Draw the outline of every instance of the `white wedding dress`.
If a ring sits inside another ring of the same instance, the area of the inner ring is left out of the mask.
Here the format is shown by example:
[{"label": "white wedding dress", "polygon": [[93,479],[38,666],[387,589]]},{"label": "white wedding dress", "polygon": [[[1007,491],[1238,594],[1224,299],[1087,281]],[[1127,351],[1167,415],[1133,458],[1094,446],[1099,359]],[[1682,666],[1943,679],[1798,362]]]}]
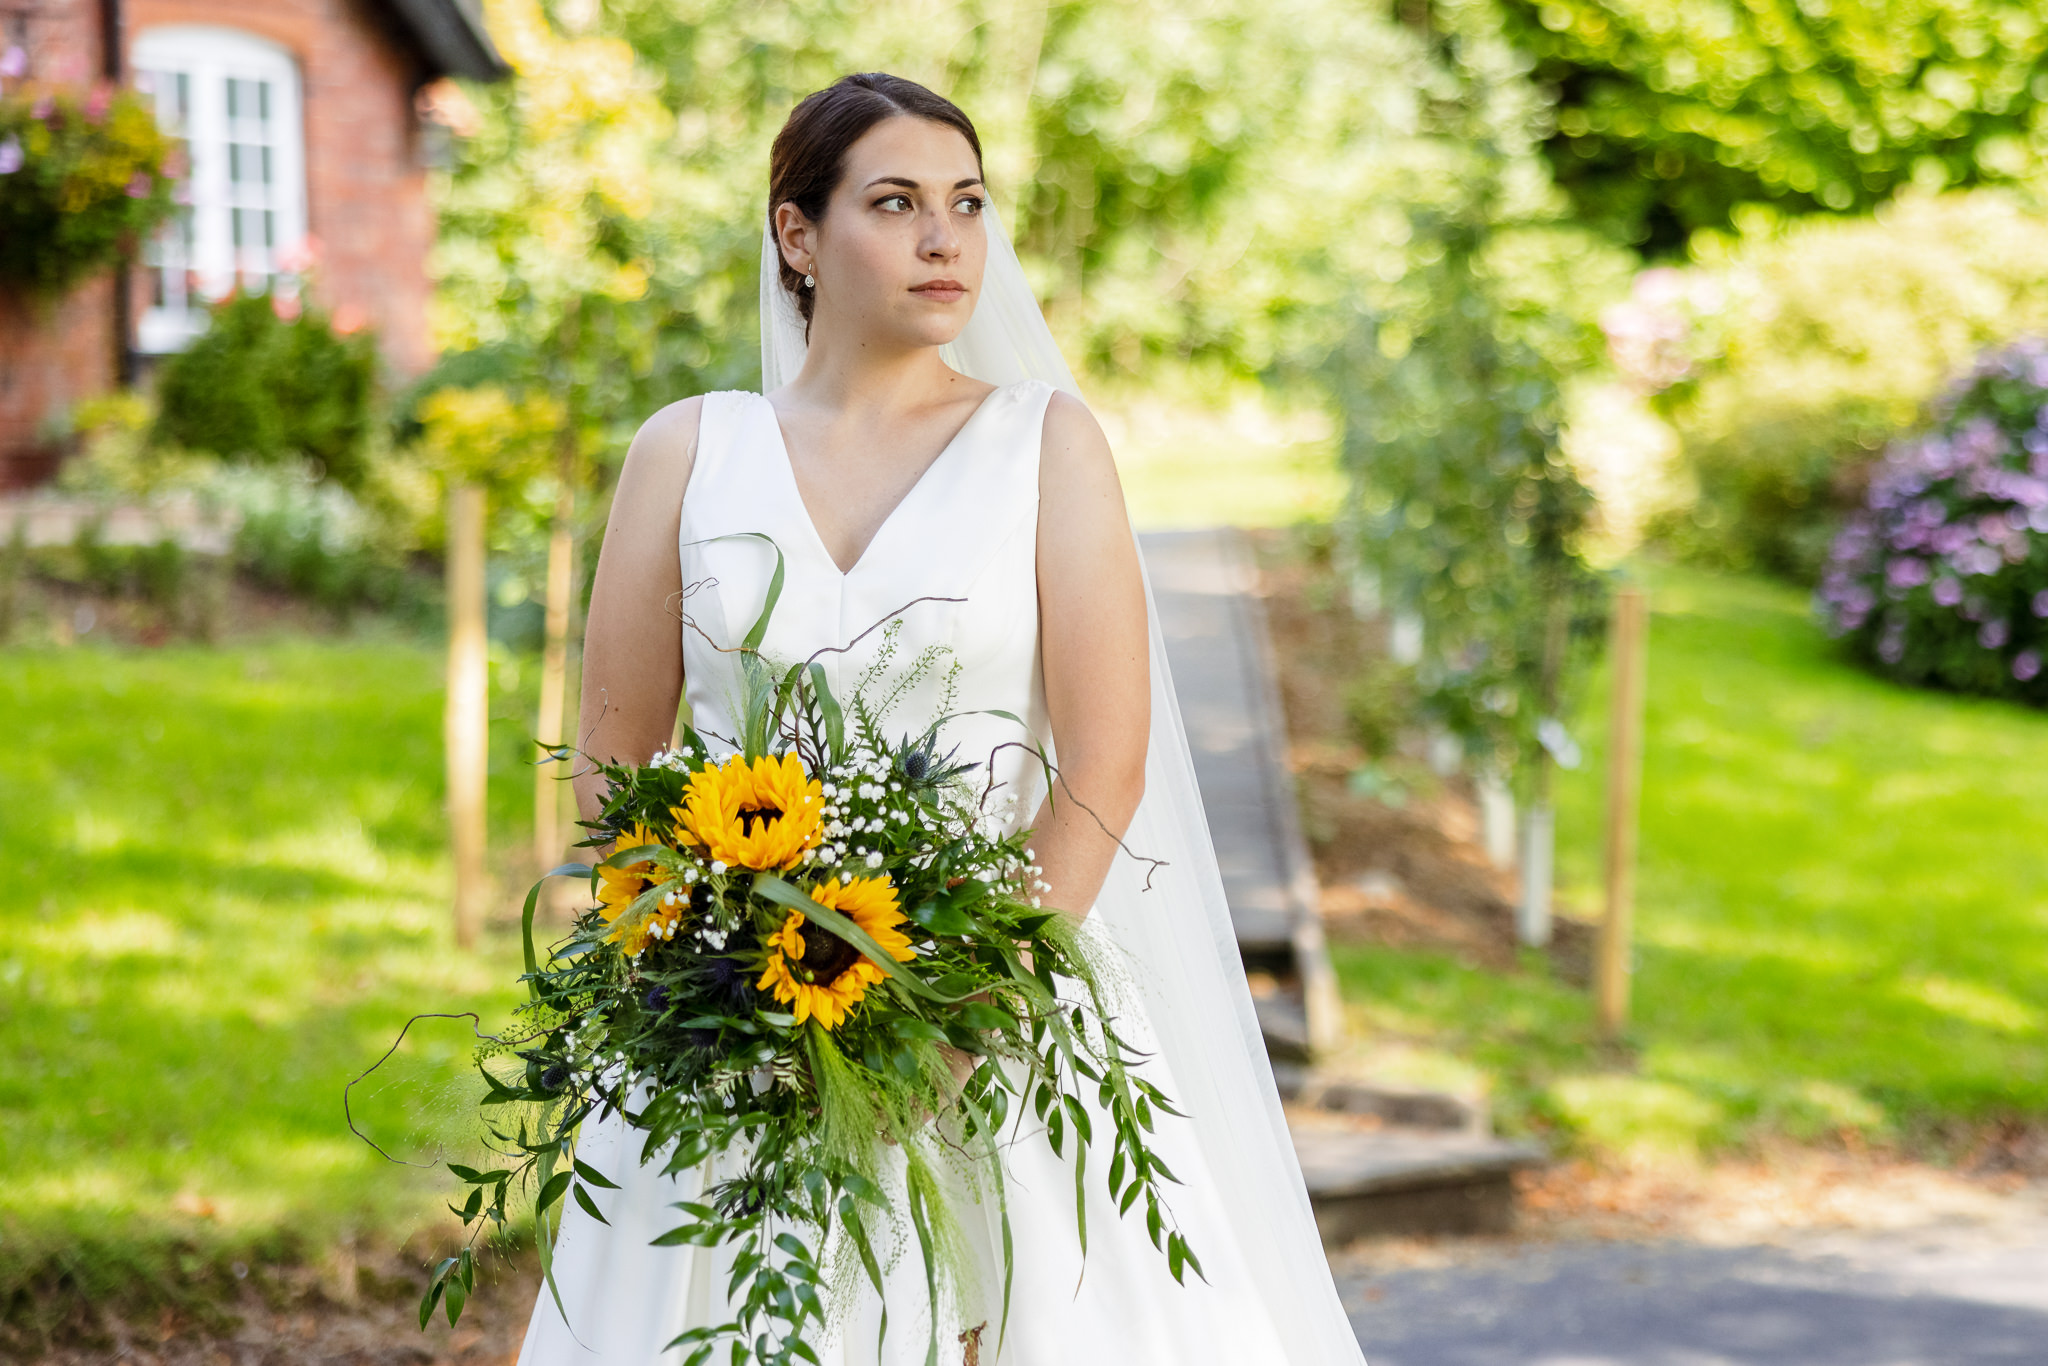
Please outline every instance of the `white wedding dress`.
[{"label": "white wedding dress", "polygon": [[[870,670],[869,696],[881,694],[929,651],[933,665],[893,703],[888,728],[917,733],[942,712],[1007,711],[1030,722],[1035,735],[992,715],[960,716],[942,732],[941,747],[989,765],[1017,825],[1033,815],[1043,786],[1023,741],[1050,741],[1038,655],[1036,556],[1040,431],[1052,387],[1028,380],[994,390],[887,519],[851,571],[841,573],[819,538],[799,496],[773,408],[761,395],[729,392],[707,395],[681,522],[686,690],[694,727],[711,742],[738,734],[739,656],[730,652],[760,611],[777,555],[774,546],[735,533],[764,532],[785,557],[786,581],[762,650],[785,663],[861,637],[849,650],[822,656],[836,696],[847,697]],[[979,1359],[988,1366],[1282,1366],[1289,1360],[1216,1198],[1212,1176],[1187,1124],[1161,1115],[1159,1153],[1184,1184],[1167,1188],[1169,1206],[1208,1276],[1177,1285],[1145,1233],[1142,1206],[1121,1219],[1100,1184],[1106,1152],[1091,1164],[1086,1268],[1075,1227],[1073,1174],[1030,1122],[1010,1133],[1004,1172],[1015,1251],[1009,1325],[998,1356],[1001,1241],[993,1203],[957,1196],[979,1284],[940,1311],[941,1362],[961,1362],[960,1332],[987,1323]],[[702,1175],[666,1179],[639,1163],[640,1135],[616,1119],[590,1127],[580,1154],[621,1187],[593,1193],[609,1228],[573,1206],[564,1217],[554,1260],[567,1323],[543,1288],[520,1361],[528,1366],[582,1363],[635,1366],[682,1360],[662,1348],[685,1328],[725,1321],[728,1259],[722,1250],[650,1247],[650,1239],[683,1220],[671,1202],[696,1198]],[[816,1344],[828,1366],[924,1362],[929,1322],[922,1260],[912,1242],[885,1278],[890,1325],[877,1356],[878,1298],[863,1278],[853,1310]],[[1178,1098],[1173,1074],[1155,1058],[1143,1072]],[[1149,1043],[1142,1019],[1125,1025]]]}]

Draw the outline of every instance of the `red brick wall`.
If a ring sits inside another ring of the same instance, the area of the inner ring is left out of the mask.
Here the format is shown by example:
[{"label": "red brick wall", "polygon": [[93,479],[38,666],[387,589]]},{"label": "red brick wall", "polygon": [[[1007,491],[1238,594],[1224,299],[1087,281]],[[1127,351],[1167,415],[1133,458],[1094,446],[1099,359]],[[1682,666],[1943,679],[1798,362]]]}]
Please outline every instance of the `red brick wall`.
[{"label": "red brick wall", "polygon": [[[429,287],[424,268],[433,233],[412,100],[420,74],[386,11],[374,0],[126,0],[126,30],[129,41],[150,26],[197,22],[232,27],[278,42],[295,55],[302,79],[309,227],[321,248],[312,295],[342,327],[372,326],[392,370],[402,377],[418,373],[433,359],[425,321]],[[35,308],[0,300],[0,487],[21,481],[44,462],[33,454],[74,402],[106,388],[113,381],[111,287],[101,279],[53,307]],[[29,27],[32,76],[53,80],[89,79],[100,71],[97,0],[32,0]],[[147,293],[137,288],[138,313]],[[12,37],[0,24],[0,44]]]}]

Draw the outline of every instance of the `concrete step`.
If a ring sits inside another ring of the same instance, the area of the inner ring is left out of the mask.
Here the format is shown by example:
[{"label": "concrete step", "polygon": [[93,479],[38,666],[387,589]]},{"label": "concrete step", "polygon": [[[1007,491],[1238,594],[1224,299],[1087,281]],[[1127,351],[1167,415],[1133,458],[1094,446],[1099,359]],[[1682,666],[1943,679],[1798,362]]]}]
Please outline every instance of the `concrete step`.
[{"label": "concrete step", "polygon": [[1290,1110],[1291,1133],[1322,1239],[1328,1248],[1366,1237],[1495,1233],[1511,1230],[1515,1215],[1514,1173],[1546,1164],[1548,1155],[1532,1145],[1451,1130],[1364,1126],[1333,1116]]}]

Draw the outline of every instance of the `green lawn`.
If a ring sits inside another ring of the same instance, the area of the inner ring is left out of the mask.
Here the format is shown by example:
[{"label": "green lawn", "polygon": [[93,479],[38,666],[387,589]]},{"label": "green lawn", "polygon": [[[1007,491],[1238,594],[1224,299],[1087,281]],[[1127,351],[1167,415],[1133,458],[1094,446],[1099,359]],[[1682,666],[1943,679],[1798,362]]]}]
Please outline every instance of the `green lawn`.
[{"label": "green lawn", "polygon": [[[500,927],[475,956],[453,950],[442,820],[440,654],[419,641],[373,635],[147,651],[92,648],[0,651],[0,715],[8,718],[8,759],[0,768],[0,1007],[0,1101],[0,1305],[24,1274],[56,1264],[101,1283],[183,1262],[315,1245],[339,1233],[400,1236],[433,1208],[440,1182],[383,1162],[344,1129],[342,1085],[380,1054],[413,1011],[481,1009],[487,1021],[513,998],[517,938]],[[528,703],[520,693],[494,695],[493,825],[509,842],[530,807],[530,771],[519,764]],[[442,1027],[402,1064],[454,1079],[465,1061],[457,1029]],[[398,1135],[398,1100],[388,1089],[369,1102],[380,1135]]]},{"label": "green lawn", "polygon": [[[1654,569],[1634,1027],[1627,1051],[1597,1046],[1585,997],[1532,972],[1508,980],[1427,956],[1345,949],[1338,964],[1350,995],[1381,1034],[1490,1079],[1508,1119],[1610,1148],[1709,1148],[1771,1132],[1805,1138],[1849,1127],[1880,1136],[1921,1139],[1942,1119],[2048,1114],[2048,717],[2022,708],[1894,687],[1842,660],[1810,620],[1803,594],[1764,582]],[[1599,908],[1604,686],[1585,706],[1586,766],[1562,780],[1559,820],[1563,894],[1582,909]]]}]

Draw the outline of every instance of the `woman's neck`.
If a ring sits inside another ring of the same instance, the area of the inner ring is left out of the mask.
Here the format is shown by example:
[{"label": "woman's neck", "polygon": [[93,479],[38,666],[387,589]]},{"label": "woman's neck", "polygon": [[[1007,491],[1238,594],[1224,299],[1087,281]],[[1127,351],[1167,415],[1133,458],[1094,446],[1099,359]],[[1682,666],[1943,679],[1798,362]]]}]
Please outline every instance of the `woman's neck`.
[{"label": "woman's neck", "polygon": [[796,406],[867,420],[917,410],[958,391],[955,386],[974,383],[945,365],[936,346],[886,347],[867,339],[844,338],[835,342],[833,329],[815,330],[801,370],[780,392]]}]

